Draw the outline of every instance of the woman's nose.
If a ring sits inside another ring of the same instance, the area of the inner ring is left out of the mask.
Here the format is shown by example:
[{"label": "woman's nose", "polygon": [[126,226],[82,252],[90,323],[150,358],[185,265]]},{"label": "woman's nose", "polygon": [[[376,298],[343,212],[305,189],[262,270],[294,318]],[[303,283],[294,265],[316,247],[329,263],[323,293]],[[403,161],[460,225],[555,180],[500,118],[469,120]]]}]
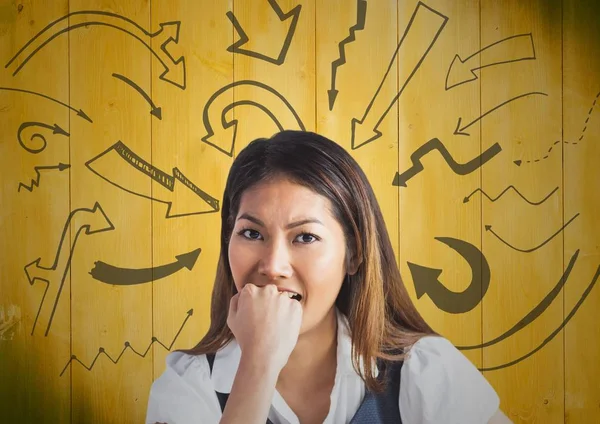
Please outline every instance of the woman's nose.
[{"label": "woman's nose", "polygon": [[290,252],[284,241],[275,241],[275,240],[265,246],[264,254],[261,258],[259,263],[258,270],[259,274],[264,275],[267,279],[272,280],[291,277],[292,271],[292,267],[290,261]]}]

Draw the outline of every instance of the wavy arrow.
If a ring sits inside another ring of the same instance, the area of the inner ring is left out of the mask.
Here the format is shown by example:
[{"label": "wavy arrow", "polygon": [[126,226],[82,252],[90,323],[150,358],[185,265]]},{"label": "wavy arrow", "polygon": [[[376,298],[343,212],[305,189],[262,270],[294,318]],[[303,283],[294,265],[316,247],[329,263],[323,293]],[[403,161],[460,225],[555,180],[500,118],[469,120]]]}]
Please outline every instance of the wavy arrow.
[{"label": "wavy arrow", "polygon": [[39,184],[41,176],[40,170],[54,170],[58,168],[59,172],[64,170],[70,168],[70,165],[68,164],[59,163],[58,165],[48,166],[38,166],[34,167],[36,174],[36,178],[31,180],[31,185],[29,186],[23,183],[19,183],[18,192],[20,192],[22,187],[26,189],[30,192],[32,192],[34,187],[39,187]]},{"label": "wavy arrow", "polygon": [[[589,121],[593,111],[594,111],[600,97],[600,91],[594,99],[592,105],[589,110],[586,120],[585,120],[581,134],[577,141],[563,141],[564,144],[569,145],[576,145],[583,140],[587,129]],[[553,147],[561,142],[561,140],[556,140],[550,147],[547,151],[545,155],[536,159],[521,161],[523,160],[518,160],[512,161],[518,166],[520,166],[522,162],[529,164],[536,163],[548,158],[553,150]]]},{"label": "wavy arrow", "polygon": [[491,346],[504,340],[521,330],[538,318],[552,303],[556,298],[563,288],[568,279],[578,257],[579,251],[578,249],[573,255],[566,269],[556,285],[554,287],[542,300],[539,304],[535,307],[517,323],[511,328],[499,336],[493,339],[478,345],[456,346],[459,350],[469,350],[482,348]]},{"label": "wavy arrow", "polygon": [[477,247],[465,241],[448,237],[435,237],[435,239],[447,245],[461,255],[467,262],[471,268],[472,272],[471,282],[467,288],[461,292],[454,292],[445,287],[438,279],[443,270],[425,267],[407,261],[412,276],[418,300],[426,293],[438,308],[446,312],[454,314],[465,313],[475,308],[486,294],[490,283],[490,268],[484,255]]},{"label": "wavy arrow", "polygon": [[0,90],[12,91],[30,94],[44,98],[64,106],[77,113],[76,114],[80,117],[86,120],[91,123],[93,122],[86,113],[81,109],[76,109],[65,103],[53,98],[43,94],[27,90],[20,89],[7,87],[0,87]]},{"label": "wavy arrow", "polygon": [[138,269],[122,268],[111,265],[101,261],[95,261],[93,269],[89,272],[94,279],[108,284],[117,285],[134,285],[152,282],[171,275],[185,268],[191,271],[202,249],[198,248],[190,252],[176,256],[176,260],[174,262],[156,267]]},{"label": "wavy arrow", "polygon": [[[48,322],[44,336],[48,335],[66,277],[69,273],[72,258],[80,233],[85,230],[86,236],[115,229],[113,225],[97,201],[92,208],[80,208],[71,212],[65,223],[53,264],[49,267],[40,265],[41,257],[24,266],[24,271],[31,286],[38,280],[47,284],[34,322],[31,334],[32,336],[41,314]],[[67,232],[71,225],[77,229],[70,246],[64,243],[67,236]],[[54,302],[45,302],[47,296]]]},{"label": "wavy arrow", "polygon": [[[161,64],[165,69],[159,78],[182,89],[186,89],[186,75],[185,60],[183,56],[177,59],[173,58],[166,47],[172,42],[178,44],[179,39],[180,21],[160,23],[160,29],[152,33],[146,30],[132,20],[114,13],[101,11],[85,10],[70,13],[50,23],[23,46],[6,64],[5,68],[13,67],[12,73],[13,77],[22,69],[37,52],[57,37],[69,31],[81,28],[87,28],[91,26],[104,26],[125,32],[142,43]],[[156,51],[151,47],[152,39],[159,37],[160,51]]]},{"label": "wavy arrow", "polygon": [[42,146],[39,148],[28,147],[26,143],[23,141],[22,132],[30,127],[41,127],[47,129],[52,130],[53,134],[59,134],[68,137],[71,135],[63,129],[57,124],[51,125],[39,122],[25,122],[20,125],[18,130],[17,137],[19,144],[26,150],[31,153],[35,154],[39,153],[45,149],[47,145],[46,137],[40,132],[35,132],[29,137],[29,141],[33,141],[35,139],[41,139]]},{"label": "wavy arrow", "polygon": [[337,69],[341,66],[346,63],[345,49],[345,45],[355,41],[355,33],[358,31],[363,30],[366,22],[367,0],[357,0],[357,24],[351,27],[349,36],[340,42],[338,46],[339,54],[339,58],[332,62],[332,68],[331,89],[328,91],[329,107],[330,112],[333,109],[338,93],[336,89],[336,83]]},{"label": "wavy arrow", "polygon": [[567,324],[572,318],[588,296],[591,291],[594,287],[600,275],[600,266],[599,266],[592,280],[584,292],[582,296],[567,316],[559,326],[539,345],[537,347],[526,354],[512,361],[499,365],[490,367],[480,368],[480,371],[493,371],[512,366],[524,360],[533,355],[540,350],[554,338]]},{"label": "wavy arrow", "polygon": [[[113,185],[131,194],[162,203],[168,205],[165,218],[171,218],[217,212],[219,208],[219,201],[202,190],[187,178],[177,167],[173,168],[172,176],[153,166],[131,150],[123,142],[119,141],[106,150],[85,163],[86,167],[103,179]],[[134,181],[148,177],[159,184],[153,188],[148,184],[133,183]],[[178,199],[176,204],[174,200],[162,200],[166,198]],[[146,193],[139,190],[148,188]],[[206,210],[206,204],[211,208]]]},{"label": "wavy arrow", "polygon": [[[246,105],[258,108],[268,115],[281,131],[285,129],[298,129],[305,130],[304,124],[292,106],[283,95],[271,87],[261,82],[249,80],[241,80],[224,86],[212,95],[205,105],[203,112],[203,122],[207,133],[201,140],[232,158],[236,139],[238,120],[232,119],[228,120],[226,116],[229,111],[238,106]],[[235,98],[240,99],[232,103],[228,103],[232,97],[228,92],[233,90],[235,86]],[[219,113],[221,126],[213,130],[213,123],[219,120]],[[253,101],[257,98],[261,99],[261,103]]]},{"label": "wavy arrow", "polygon": [[492,226],[486,224],[485,229],[493,234],[497,238],[502,242],[513,249],[525,253],[529,253],[534,251],[540,248],[546,244],[567,227],[573,220],[579,216],[579,213],[577,213],[566,223],[562,227],[546,240],[538,246],[528,249],[521,249],[514,246],[507,242],[492,230]]},{"label": "wavy arrow", "polygon": [[[351,148],[356,149],[377,139],[383,135],[378,128],[423,62],[440,35],[448,20],[447,17],[419,1],[412,15],[405,31],[392,57],[389,65],[379,86],[360,120],[353,117],[351,124],[352,128]],[[390,102],[380,94],[388,79],[393,79],[395,87],[397,75],[399,90]],[[398,72],[391,72],[393,66],[396,66],[396,57],[402,57],[403,65]]]},{"label": "wavy arrow", "polygon": [[162,109],[156,106],[148,94],[138,85],[131,80],[124,76],[113,72],[112,76],[124,82],[128,85],[135,89],[146,101],[150,105],[152,109],[151,108],[150,114],[156,117],[160,120],[162,120]]},{"label": "wavy arrow", "polygon": [[424,168],[421,162],[421,158],[433,150],[438,150],[454,172],[459,175],[465,175],[473,171],[482,166],[496,155],[502,151],[501,146],[497,143],[491,146],[480,155],[464,164],[457,163],[440,140],[434,137],[416,150],[411,156],[412,167],[400,174],[397,172],[392,184],[395,186],[406,186],[407,181],[423,170]]},{"label": "wavy arrow", "polygon": [[168,351],[171,351],[172,347],[179,336],[188,320],[193,314],[193,309],[190,309],[187,313],[185,318],[179,329],[171,342],[168,346],[162,343],[158,338],[152,337],[150,343],[143,353],[137,351],[131,346],[130,342],[126,341],[122,350],[115,360],[107,353],[103,347],[100,347],[97,354],[89,366],[79,360],[76,355],[71,355],[71,357],[63,369],[59,376],[61,377],[73,361],[80,363],[85,368],[90,372],[101,355],[106,355],[112,363],[116,365],[124,354],[126,350],[130,350],[135,354],[145,359],[145,357],[154,343],[157,343]]},{"label": "wavy arrow", "polygon": [[494,202],[500,198],[508,191],[512,189],[525,201],[531,205],[539,205],[543,203],[554,193],[560,188],[558,186],[553,190],[545,197],[541,201],[533,202],[529,200],[522,194],[512,185],[511,185],[504,189],[496,198],[491,198],[486,192],[479,188],[473,191],[473,192],[463,199],[463,203],[467,203],[474,194],[479,191],[486,197],[491,201]]},{"label": "wavy arrow", "polygon": [[538,95],[549,96],[545,93],[539,92],[529,92],[531,93],[526,93],[515,97],[504,102],[488,111],[479,117],[469,123],[465,126],[461,127],[462,118],[459,117],[456,128],[454,132],[455,135],[460,135],[471,136],[465,130],[483,118],[493,112],[505,105],[515,100],[532,95]]},{"label": "wavy arrow", "polygon": [[268,3],[275,12],[282,23],[291,17],[291,23],[286,37],[281,50],[277,58],[273,58],[255,51],[241,48],[244,45],[250,40],[247,35],[233,13],[229,10],[226,15],[233,25],[240,39],[226,49],[230,52],[241,54],[266,61],[273,64],[280,65],[284,63],[285,59],[293,38],[302,6],[298,5],[285,15],[275,0],[268,0]]},{"label": "wavy arrow", "polygon": [[527,60],[535,60],[536,57],[532,34],[528,33],[508,37],[491,44],[462,60],[458,54],[454,58],[450,65],[446,78],[445,86],[446,90],[477,79],[479,77],[473,72],[487,67]]}]

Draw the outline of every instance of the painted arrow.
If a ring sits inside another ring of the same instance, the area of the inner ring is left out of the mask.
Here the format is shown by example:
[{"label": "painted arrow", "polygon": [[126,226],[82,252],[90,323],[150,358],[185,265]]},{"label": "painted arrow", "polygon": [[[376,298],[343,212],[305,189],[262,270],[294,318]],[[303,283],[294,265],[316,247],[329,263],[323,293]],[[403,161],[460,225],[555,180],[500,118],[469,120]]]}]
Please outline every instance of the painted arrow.
[{"label": "painted arrow", "polygon": [[482,166],[503,150],[497,142],[480,155],[464,164],[457,163],[440,140],[436,138],[433,138],[413,152],[410,156],[413,166],[401,174],[397,172],[393,181],[392,185],[405,187],[408,180],[424,169],[420,159],[433,150],[438,150],[454,172],[459,175],[465,175],[470,173]]},{"label": "painted arrow", "polygon": [[461,135],[470,136],[470,134],[464,131],[468,128],[486,116],[502,107],[503,106],[515,100],[532,95],[538,95],[549,96],[545,93],[539,92],[530,92],[517,96],[506,101],[488,111],[479,117],[472,121],[466,125],[461,127],[462,120],[459,116],[456,128],[454,132],[455,135]]},{"label": "painted arrow", "polygon": [[465,313],[473,309],[479,304],[489,288],[491,274],[487,260],[481,251],[475,246],[465,241],[448,237],[436,237],[435,239],[447,245],[461,255],[468,263],[472,271],[471,283],[463,292],[454,292],[446,288],[438,279],[443,270],[430,268],[407,262],[412,275],[418,300],[426,293],[436,306],[443,311],[454,314]]},{"label": "painted arrow", "polygon": [[138,85],[131,80],[124,76],[113,72],[112,76],[124,82],[128,85],[135,89],[146,101],[151,107],[150,114],[156,117],[160,120],[162,120],[162,109],[156,106],[148,94]]},{"label": "painted arrow", "polygon": [[349,36],[340,42],[338,46],[339,52],[339,58],[332,62],[331,90],[328,90],[329,108],[330,112],[333,109],[338,93],[336,89],[336,83],[337,69],[346,63],[345,49],[345,45],[356,40],[355,33],[358,31],[363,30],[366,22],[367,0],[357,0],[357,24],[351,27]]},{"label": "painted arrow", "polygon": [[170,344],[168,346],[163,343],[156,337],[152,337],[151,341],[144,351],[138,351],[132,347],[130,342],[126,341],[122,350],[116,358],[109,355],[103,347],[100,347],[95,357],[89,366],[79,360],[76,355],[72,355],[60,374],[59,376],[62,376],[73,361],[77,362],[90,372],[101,355],[106,356],[115,366],[120,360],[127,350],[131,350],[135,354],[141,358],[145,358],[154,343],[158,344],[168,351],[172,351],[171,350],[187,322],[193,314],[193,309],[190,309],[187,313],[185,318]]},{"label": "painted arrow", "polygon": [[117,285],[133,285],[142,284],[155,281],[169,276],[185,268],[191,271],[202,249],[198,248],[190,252],[176,256],[176,260],[174,262],[156,267],[139,269],[122,268],[111,265],[101,261],[95,261],[93,269],[89,272],[94,279],[108,284]]},{"label": "painted arrow", "polygon": [[284,41],[278,57],[274,58],[249,49],[241,48],[250,40],[235,16],[230,10],[226,14],[233,25],[240,39],[226,49],[230,52],[241,54],[266,61],[273,64],[279,65],[283,64],[292,41],[296,28],[302,6],[298,5],[286,14],[282,10],[279,6],[276,0],[268,0],[268,3],[275,12],[282,23],[291,18],[290,25],[287,35]]},{"label": "painted arrow", "polygon": [[[219,201],[202,190],[193,183],[177,168],[173,168],[173,176],[166,173],[150,164],[130,149],[123,142],[119,141],[114,145],[85,163],[86,167],[103,179],[113,185],[129,193],[168,205],[165,218],[171,218],[217,212],[219,208]],[[152,188],[149,184],[138,183],[134,181],[149,177],[158,184]],[[148,189],[146,192],[140,192],[140,188]],[[166,199],[177,199],[177,203],[173,200],[163,200]],[[206,210],[206,204],[210,209]]]},{"label": "painted arrow", "polygon": [[577,213],[566,223],[558,230],[541,244],[532,248],[526,249],[521,249],[516,247],[512,245],[506,241],[501,237],[493,230],[491,225],[485,225],[485,229],[491,233],[504,244],[517,251],[525,253],[530,253],[542,247],[553,239],[557,235],[561,232],[574,220],[580,215]]},{"label": "painted arrow", "polygon": [[501,335],[481,344],[465,346],[455,346],[461,350],[470,350],[488,347],[503,341],[524,328],[533,322],[548,308],[557,297],[562,290],[565,284],[568,279],[578,257],[579,251],[578,249],[573,255],[566,269],[557,283],[554,287],[542,300],[539,304],[535,307],[517,323],[512,327]]},{"label": "painted arrow", "polygon": [[497,196],[494,198],[490,197],[486,192],[479,188],[475,190],[463,199],[463,203],[469,202],[471,197],[477,192],[481,192],[483,196],[487,197],[491,202],[494,202],[501,198],[505,193],[511,189],[517,193],[524,201],[533,206],[535,205],[539,205],[543,203],[553,194],[558,191],[559,187],[557,187],[553,190],[541,200],[537,202],[531,201],[529,200],[512,185],[510,185],[505,189]]},{"label": "painted arrow", "polygon": [[[33,326],[31,334],[33,333],[40,317],[47,321],[45,336],[48,335],[66,278],[69,274],[72,256],[80,234],[84,231],[88,235],[114,230],[114,226],[107,217],[100,204],[96,202],[92,209],[86,208],[80,208],[71,212],[65,223],[53,264],[49,267],[40,265],[41,257],[25,266],[24,271],[31,286],[38,280],[47,284]],[[70,226],[76,230],[70,246],[65,244]],[[46,297],[50,298],[47,302]]]},{"label": "painted arrow", "polygon": [[[10,69],[14,76],[24,67],[35,54],[53,40],[63,34],[76,29],[94,26],[104,26],[124,32],[141,42],[161,64],[165,69],[159,78],[182,89],[186,89],[186,78],[185,57],[174,59],[167,49],[168,45],[172,42],[178,44],[181,21],[159,23],[160,29],[154,32],[149,32],[129,18],[110,12],[87,10],[70,13],[50,23],[23,46],[8,62],[4,67]],[[160,51],[156,51],[151,47],[152,39],[156,39],[156,43],[160,44]]]},{"label": "painted arrow", "polygon": [[[304,124],[290,103],[277,91],[271,87],[261,82],[249,80],[242,80],[224,86],[212,95],[205,105],[203,112],[203,122],[207,133],[201,140],[226,155],[232,158],[235,145],[238,121],[233,119],[227,119],[228,112],[238,106],[246,105],[258,108],[268,115],[276,125],[280,131],[287,129],[296,129],[305,130]],[[236,102],[229,103],[232,96],[232,92],[235,87]],[[220,120],[220,125],[213,129],[213,124]],[[261,99],[260,103],[252,99]]]},{"label": "painted arrow", "polygon": [[19,144],[27,151],[31,153],[35,154],[39,153],[45,149],[47,145],[46,137],[41,133],[36,131],[29,137],[29,141],[33,141],[35,139],[40,139],[42,143],[42,146],[38,148],[28,147],[26,143],[23,141],[22,132],[27,129],[31,127],[39,127],[44,128],[48,130],[52,130],[52,134],[57,134],[68,137],[71,135],[63,129],[57,124],[51,125],[39,122],[25,122],[20,125],[18,130],[17,137]]},{"label": "painted arrow", "polygon": [[[400,96],[421,65],[440,35],[449,18],[419,1],[404,33],[392,57],[389,65],[379,86],[364,113],[362,119],[353,118],[351,123],[352,129],[351,148],[356,149],[377,139],[383,135],[378,128]],[[385,98],[381,91],[388,80],[392,80],[395,87],[397,75],[400,89],[391,100]],[[397,66],[397,57],[402,57],[402,66],[399,72],[392,71],[393,67]]]},{"label": "painted arrow", "polygon": [[29,186],[23,183],[19,183],[18,192],[20,192],[22,187],[32,193],[34,187],[39,187],[39,183],[40,181],[41,175],[40,171],[52,170],[56,170],[56,169],[60,172],[70,168],[70,165],[61,163],[57,165],[47,166],[38,166],[34,167],[36,174],[36,178],[31,180],[31,184]]},{"label": "painted arrow", "polygon": [[536,56],[532,33],[527,33],[508,37],[491,44],[467,57],[464,60],[457,54],[451,63],[447,73],[445,85],[446,90],[477,79],[478,77],[475,71],[488,67],[527,60],[535,60]]},{"label": "painted arrow", "polygon": [[0,90],[12,91],[16,92],[25,93],[37,96],[44,98],[61,105],[73,111],[80,117],[86,120],[91,123],[93,122],[88,115],[81,109],[76,109],[65,103],[53,98],[43,94],[27,90],[20,89],[7,87],[0,87]]}]

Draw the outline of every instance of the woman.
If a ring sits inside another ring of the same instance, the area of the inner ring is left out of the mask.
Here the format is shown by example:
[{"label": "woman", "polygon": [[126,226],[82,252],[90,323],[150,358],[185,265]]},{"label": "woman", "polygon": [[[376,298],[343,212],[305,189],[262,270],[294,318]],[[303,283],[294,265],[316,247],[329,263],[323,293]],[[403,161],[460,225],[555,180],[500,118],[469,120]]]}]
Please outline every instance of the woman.
[{"label": "woman", "polygon": [[368,180],[353,158],[334,142],[311,132],[284,131],[268,139],[255,140],[239,153],[230,170],[222,203],[221,251],[211,302],[211,323],[208,332],[194,349],[170,353],[165,371],[153,384],[149,400],[147,423],[303,423],[401,423],[407,424],[442,423],[472,424],[510,422],[499,409],[499,398],[483,376],[449,341],[432,331],[414,307],[402,282],[382,214]]}]

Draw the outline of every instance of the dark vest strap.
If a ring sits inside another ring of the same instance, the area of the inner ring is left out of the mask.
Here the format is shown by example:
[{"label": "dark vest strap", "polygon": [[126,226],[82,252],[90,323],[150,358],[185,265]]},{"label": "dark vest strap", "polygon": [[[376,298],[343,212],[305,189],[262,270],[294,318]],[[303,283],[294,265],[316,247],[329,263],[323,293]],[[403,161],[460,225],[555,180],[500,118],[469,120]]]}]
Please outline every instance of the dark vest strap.
[{"label": "dark vest strap", "polygon": [[[358,410],[351,420],[349,424],[402,424],[399,408],[400,375],[403,362],[387,363],[380,361],[378,365],[381,374],[386,373],[386,390],[381,393],[373,393],[366,389],[365,397]],[[224,411],[229,394],[215,391],[220,404],[221,410]],[[206,354],[211,374],[213,367],[215,354]],[[273,424],[268,418],[266,424]]]}]

